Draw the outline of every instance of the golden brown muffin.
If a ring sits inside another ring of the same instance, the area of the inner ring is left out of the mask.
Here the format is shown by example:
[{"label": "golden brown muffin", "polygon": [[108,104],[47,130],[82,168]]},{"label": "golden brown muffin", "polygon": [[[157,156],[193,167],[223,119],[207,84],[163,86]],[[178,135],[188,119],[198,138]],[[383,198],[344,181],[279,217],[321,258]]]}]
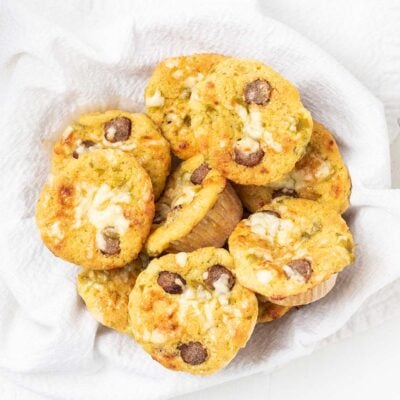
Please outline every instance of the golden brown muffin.
[{"label": "golden brown muffin", "polygon": [[135,284],[137,277],[141,271],[143,266],[142,259],[139,258],[124,267],[110,270],[84,270],[78,275],[77,282],[77,289],[79,294],[85,303],[88,310],[97,321],[110,328],[125,334],[131,334],[128,318],[128,307],[129,295]]},{"label": "golden brown muffin", "polygon": [[118,150],[100,149],[81,154],[78,159],[62,168],[57,175],[51,175],[50,181],[44,186],[37,205],[36,221],[45,245],[57,256],[89,269],[110,269],[123,266],[137,257],[149,233],[154,213],[154,198],[150,178],[133,155]]},{"label": "golden brown muffin", "polygon": [[272,302],[300,294],[323,283],[339,272],[354,261],[354,245],[352,236],[345,222],[337,212],[314,201],[303,199],[297,199],[286,197],[279,197],[263,208],[238,224],[229,239],[229,249],[235,261],[235,272],[240,283],[246,287],[266,297]]},{"label": "golden brown muffin", "polygon": [[302,105],[298,90],[270,67],[257,61],[229,58],[217,64],[212,72],[203,80],[197,83],[192,92],[190,102],[192,127],[201,151],[209,165],[221,172],[222,175],[236,183],[245,184],[264,185],[279,180],[294,167],[296,163],[303,155],[312,133],[312,121],[310,113]]},{"label": "golden brown muffin", "polygon": [[118,149],[130,153],[136,157],[139,162],[149,175],[152,182],[155,199],[159,197],[165,185],[166,179],[170,171],[171,158],[169,144],[160,133],[157,128],[147,115],[138,113],[131,113],[119,110],[111,110],[104,112],[99,112],[82,115],[79,119],[66,129],[62,137],[55,145],[53,149],[52,172],[54,173],[72,160],[78,159],[80,155],[86,152],[102,148],[109,148]]},{"label": "golden brown muffin", "polygon": [[210,374],[224,367],[235,357],[240,348],[244,347],[252,332],[257,319],[257,300],[254,294],[240,285],[232,272],[233,261],[226,249],[204,248],[191,253],[170,254],[151,261],[148,267],[139,276],[129,298],[129,310],[132,332],[136,341],[157,361],[167,368],[202,375]]},{"label": "golden brown muffin", "polygon": [[165,251],[169,252],[192,251],[199,248],[208,246],[221,247],[242,217],[242,206],[239,199],[230,184],[217,171],[210,168],[204,161],[203,156],[197,155],[183,162],[168,180],[166,189],[156,206],[156,215],[154,221],[153,230],[146,243],[145,247],[148,254],[153,257],[158,255]]},{"label": "golden brown muffin", "polygon": [[305,291],[296,295],[290,296],[283,298],[274,298],[268,299],[273,303],[278,306],[289,307],[304,305],[315,302],[324,297],[333,289],[336,283],[337,278],[338,274],[332,274],[328,279]]},{"label": "golden brown muffin", "polygon": [[199,153],[198,147],[192,131],[188,104],[193,86],[205,77],[215,65],[226,57],[216,54],[195,54],[190,56],[175,57],[166,59],[156,67],[145,91],[145,98],[146,110],[149,116],[154,120],[170,143],[173,153],[178,157],[185,160]]},{"label": "golden brown muffin", "polygon": [[351,191],[351,182],[350,177],[333,136],[323,125],[314,121],[313,132],[310,142],[307,147],[306,153],[296,164],[294,169],[279,181],[263,186],[247,185],[236,185],[236,190],[244,205],[249,211],[255,212],[276,197],[287,196],[304,198],[317,201],[330,207],[342,213],[348,208]]},{"label": "golden brown muffin", "polygon": [[285,315],[292,308],[288,306],[282,306],[277,304],[271,303],[268,299],[261,295],[257,294],[258,306],[258,316],[257,323],[262,323],[271,322],[275,320],[279,319]]}]

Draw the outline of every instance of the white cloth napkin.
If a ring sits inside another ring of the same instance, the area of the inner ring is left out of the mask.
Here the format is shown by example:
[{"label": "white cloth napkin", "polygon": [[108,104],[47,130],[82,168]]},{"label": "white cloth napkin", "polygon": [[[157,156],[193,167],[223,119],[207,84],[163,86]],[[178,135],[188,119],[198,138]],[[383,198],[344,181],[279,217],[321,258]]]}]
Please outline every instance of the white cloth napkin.
[{"label": "white cloth napkin", "polygon": [[[33,1],[5,2],[2,6],[0,38],[1,97],[0,174],[1,193],[0,202],[0,374],[18,385],[48,398],[73,400],[110,399],[162,399],[260,371],[269,371],[326,343],[349,321],[347,334],[379,322],[391,314],[395,291],[385,292],[386,287],[400,277],[400,191],[390,190],[389,146],[382,105],[342,67],[318,48],[283,25],[258,13],[253,2],[228,1],[184,5],[180,2],[111,2],[46,2],[38,9]],[[340,275],[334,291],[322,301],[294,312],[276,323],[258,326],[248,345],[226,369],[210,377],[197,377],[169,371],[157,364],[128,337],[99,326],[88,313],[76,293],[75,277],[78,269],[54,257],[41,243],[35,226],[34,213],[36,200],[49,168],[50,146],[71,118],[84,111],[117,107],[133,110],[142,109],[143,90],[155,64],[168,56],[208,51],[260,59],[271,65],[299,87],[305,104],[315,117],[334,132],[353,178],[352,208],[345,214],[357,242],[357,263]],[[362,306],[364,315],[352,318]]]},{"label": "white cloth napkin", "polygon": [[352,72],[355,76],[383,102],[390,139],[394,140],[400,132],[400,78],[399,74],[400,66],[400,2],[396,0],[368,1],[362,0],[337,0],[333,1],[309,0],[258,0],[259,9],[264,14],[283,22],[308,38],[325,50]]}]

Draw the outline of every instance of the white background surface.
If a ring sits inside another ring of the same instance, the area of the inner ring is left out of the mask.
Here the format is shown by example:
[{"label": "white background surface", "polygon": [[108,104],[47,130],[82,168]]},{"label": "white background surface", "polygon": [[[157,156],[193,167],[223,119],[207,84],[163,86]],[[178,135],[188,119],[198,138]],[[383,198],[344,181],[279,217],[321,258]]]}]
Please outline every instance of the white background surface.
[{"label": "white background surface", "polygon": [[[261,12],[285,23],[313,41],[337,59],[349,70],[385,104],[390,136],[393,140],[392,149],[392,162],[393,182],[395,187],[400,187],[400,149],[399,128],[396,121],[400,116],[400,0],[302,0],[267,0],[259,2]],[[255,399],[282,400],[294,398],[301,400],[351,398],[396,400],[400,398],[400,386],[398,382],[400,367],[400,316],[364,333],[356,335],[322,349],[309,356],[294,362],[268,376],[260,374],[179,398],[189,400],[206,399]],[[21,389],[16,390],[10,383],[0,381],[0,399],[4,392],[8,393],[6,400],[18,400],[22,394]],[[29,393],[28,398],[35,400],[43,400],[43,398]],[[359,34],[354,35],[355,24]],[[350,36],[347,34],[350,30],[354,33]]]},{"label": "white background surface", "polygon": [[[340,62],[384,103],[390,137],[392,141],[391,150],[393,187],[400,188],[400,128],[398,124],[400,117],[400,0],[337,0],[333,1],[321,0],[261,0],[259,3],[261,12],[290,26],[316,43]],[[300,359],[269,375],[259,374],[233,382],[188,395],[177,397],[176,400],[216,400],[222,399],[281,400],[294,399],[298,400],[375,399],[395,400],[400,399],[400,316],[361,334],[357,334]],[[351,30],[352,35],[345,34]],[[359,34],[353,35],[356,30]]]}]

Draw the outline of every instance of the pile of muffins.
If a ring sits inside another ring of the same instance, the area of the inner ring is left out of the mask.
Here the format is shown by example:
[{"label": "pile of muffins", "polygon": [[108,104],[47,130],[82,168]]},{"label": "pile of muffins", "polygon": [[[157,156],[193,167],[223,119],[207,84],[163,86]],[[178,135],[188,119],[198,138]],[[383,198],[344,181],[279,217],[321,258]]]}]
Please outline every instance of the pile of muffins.
[{"label": "pile of muffins", "polygon": [[[247,343],[257,323],[275,321],[292,309],[321,299],[334,287],[338,273],[354,261],[354,242],[348,227],[341,215],[349,206],[351,181],[333,136],[324,126],[312,120],[310,113],[302,104],[298,90],[269,66],[257,61],[240,59],[214,54],[199,54],[166,59],[157,66],[145,90],[146,114],[114,110],[83,115],[67,128],[54,146],[50,174],[38,200],[37,223],[43,241],[54,255],[84,268],[78,277],[78,291],[92,315],[102,324],[130,336],[155,360],[167,368],[197,374],[210,374],[226,366]],[[175,156],[176,166],[171,171],[171,152]]]}]

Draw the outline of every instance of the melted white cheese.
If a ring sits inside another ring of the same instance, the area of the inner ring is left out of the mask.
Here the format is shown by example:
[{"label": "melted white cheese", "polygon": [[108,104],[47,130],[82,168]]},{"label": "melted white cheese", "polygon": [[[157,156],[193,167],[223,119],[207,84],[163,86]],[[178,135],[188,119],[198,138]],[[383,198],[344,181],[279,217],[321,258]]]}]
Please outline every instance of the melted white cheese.
[{"label": "melted white cheese", "polygon": [[106,251],[107,247],[107,244],[105,239],[104,236],[101,231],[97,231],[96,234],[96,247],[101,250]]},{"label": "melted white cheese", "polygon": [[59,220],[51,225],[48,231],[48,235],[55,238],[59,240],[61,240],[64,238],[64,234],[61,229]]},{"label": "melted white cheese", "polygon": [[273,140],[273,135],[262,126],[262,122],[261,113],[256,109],[251,109],[249,113],[244,106],[238,104],[234,107],[236,112],[242,121],[243,125],[243,132],[245,136],[257,141],[262,140],[266,145],[272,149],[277,152],[281,152],[282,148],[281,144]]},{"label": "melted white cheese", "polygon": [[293,222],[287,219],[279,218],[272,214],[260,212],[251,215],[248,219],[246,223],[250,228],[251,232],[272,243],[276,240],[280,245],[284,245],[289,243],[293,241],[293,234],[298,231],[294,226]]},{"label": "melted white cheese", "polygon": [[256,272],[256,277],[259,283],[260,282],[262,284],[266,284],[270,282],[274,276],[274,274],[269,270],[260,270]]},{"label": "melted white cheese", "polygon": [[274,238],[279,228],[280,224],[280,218],[272,214],[261,212],[251,214],[246,223],[250,226],[251,232],[266,239],[270,239]]},{"label": "melted white cheese", "polygon": [[85,217],[98,231],[102,231],[106,227],[111,226],[115,227],[116,231],[121,235],[125,233],[129,226],[129,222],[125,217],[120,203],[129,203],[131,199],[129,192],[121,192],[116,190],[112,190],[107,184],[103,184],[99,187],[86,184],[82,184],[77,188],[79,195],[78,204],[75,208],[75,222],[74,227],[79,228],[83,223]]},{"label": "melted white cheese", "polygon": [[197,90],[195,89],[197,88],[192,88],[191,94],[190,97],[189,103],[195,102],[200,100],[200,98]]},{"label": "melted white cheese", "polygon": [[170,69],[178,66],[179,64],[179,60],[175,59],[170,59],[165,62],[165,66]]},{"label": "melted white cheese", "polygon": [[178,69],[172,73],[172,77],[175,79],[178,79],[182,77],[183,75],[183,71]]},{"label": "melted white cheese", "polygon": [[316,171],[315,170],[315,174],[316,178],[321,179],[323,179],[327,177],[331,174],[331,166],[329,162],[330,161],[322,161],[320,165]]},{"label": "melted white cheese", "polygon": [[[300,248],[301,244],[299,244],[294,250],[293,252],[292,259],[306,259],[312,262],[313,258],[309,254],[307,250],[301,247]],[[323,245],[320,240],[318,244]],[[326,245],[328,243],[327,241]]]},{"label": "melted white cheese", "polygon": [[73,130],[72,126],[68,126],[64,131],[62,134],[62,139],[64,140],[68,139],[68,137],[72,134]]},{"label": "melted white cheese", "polygon": [[175,255],[177,265],[183,268],[186,264],[187,260],[187,253],[183,252],[181,252]]},{"label": "melted white cheese", "polygon": [[171,203],[171,208],[173,208],[180,205],[188,204],[192,202],[196,194],[196,190],[192,187],[188,186],[182,186],[181,190],[182,194],[175,198]]},{"label": "melted white cheese", "polygon": [[281,144],[275,141],[274,141],[272,133],[269,133],[271,132],[265,130],[263,135],[263,139],[266,144],[275,151],[277,152],[281,152],[282,151],[282,147]]},{"label": "melted white cheese", "polygon": [[113,138],[114,140],[115,135],[117,132],[117,130],[115,126],[112,125],[107,128],[106,133],[107,138],[110,138],[112,142]]},{"label": "melted white cheese", "polygon": [[229,304],[229,300],[227,295],[219,295],[218,297],[218,301],[221,305],[226,306]]},{"label": "melted white cheese", "polygon": [[297,131],[297,122],[298,122],[296,118],[294,117],[289,117],[289,123],[288,130],[291,132],[296,133]]},{"label": "melted white cheese", "polygon": [[292,221],[290,220],[284,219],[280,219],[279,229],[276,235],[278,243],[282,245],[288,244],[288,243],[292,242],[292,238],[294,229],[294,225]]},{"label": "melted white cheese", "polygon": [[[130,151],[136,148],[137,144],[133,142],[129,143],[124,142],[126,141],[109,142],[104,136],[102,140],[102,145],[107,148],[115,148],[124,151]],[[97,145],[90,147],[90,149],[99,148],[99,147],[100,146]]]},{"label": "melted white cheese", "polygon": [[[241,312],[229,304],[229,298],[231,294],[228,287],[229,276],[227,274],[223,274],[214,284],[215,290],[210,291],[202,285],[199,285],[194,289],[187,285],[184,289],[182,294],[177,299],[179,304],[178,317],[179,322],[183,324],[187,322],[188,314],[190,312],[194,313],[194,316],[200,320],[203,327],[210,335],[210,337],[216,339],[215,333],[216,325],[214,318],[214,316],[219,308],[222,307],[224,313],[230,321],[237,320],[240,324]],[[202,278],[206,279],[208,275],[205,271]]]},{"label": "melted white cheese", "polygon": [[189,76],[189,77],[185,79],[184,83],[186,87],[191,88],[198,82],[202,80],[204,77],[204,75],[200,73],[198,73],[197,76]]},{"label": "melted white cheese", "polygon": [[309,167],[302,169],[295,169],[289,174],[285,180],[282,180],[271,185],[271,186],[283,188],[282,187],[290,188],[298,190],[307,185],[312,181],[316,180],[321,180],[325,179],[332,174],[332,168],[330,162],[323,160],[319,160],[320,164],[315,171],[311,171]]},{"label": "melted white cheese", "polygon": [[181,294],[178,299],[179,305],[178,315],[178,319],[181,324],[185,324],[186,316],[191,307],[196,315],[200,315],[200,313],[197,302],[195,300],[196,296],[194,291],[191,287],[187,286],[186,286]]},{"label": "melted white cheese", "polygon": [[236,142],[235,147],[243,153],[253,153],[257,152],[260,148],[260,146],[259,142],[249,137],[244,137]]},{"label": "melted white cheese", "polygon": [[206,301],[211,299],[212,298],[212,294],[201,285],[198,285],[196,292],[196,299],[200,301]]},{"label": "melted white cheese", "polygon": [[152,343],[159,344],[163,343],[166,341],[166,337],[157,329],[155,329],[152,331],[146,330],[144,331],[142,336],[144,340]]},{"label": "melted white cheese", "polygon": [[215,290],[216,296],[228,294],[230,290],[229,287],[229,275],[227,274],[221,274],[221,275],[218,280],[216,280],[213,284]]},{"label": "melted white cheese", "polygon": [[208,329],[213,328],[215,325],[213,313],[214,311],[215,305],[213,302],[209,302],[204,305],[204,312],[206,319],[206,324],[205,328]]},{"label": "melted white cheese", "polygon": [[77,147],[76,145],[75,152],[79,155],[80,155],[86,151],[87,151],[87,147],[83,145],[82,146],[82,141],[80,140],[77,141]]},{"label": "melted white cheese", "polygon": [[159,107],[163,106],[165,102],[165,98],[162,96],[160,91],[159,90],[155,90],[157,91],[153,94],[153,96],[146,97],[145,102],[146,106],[149,107]]}]

